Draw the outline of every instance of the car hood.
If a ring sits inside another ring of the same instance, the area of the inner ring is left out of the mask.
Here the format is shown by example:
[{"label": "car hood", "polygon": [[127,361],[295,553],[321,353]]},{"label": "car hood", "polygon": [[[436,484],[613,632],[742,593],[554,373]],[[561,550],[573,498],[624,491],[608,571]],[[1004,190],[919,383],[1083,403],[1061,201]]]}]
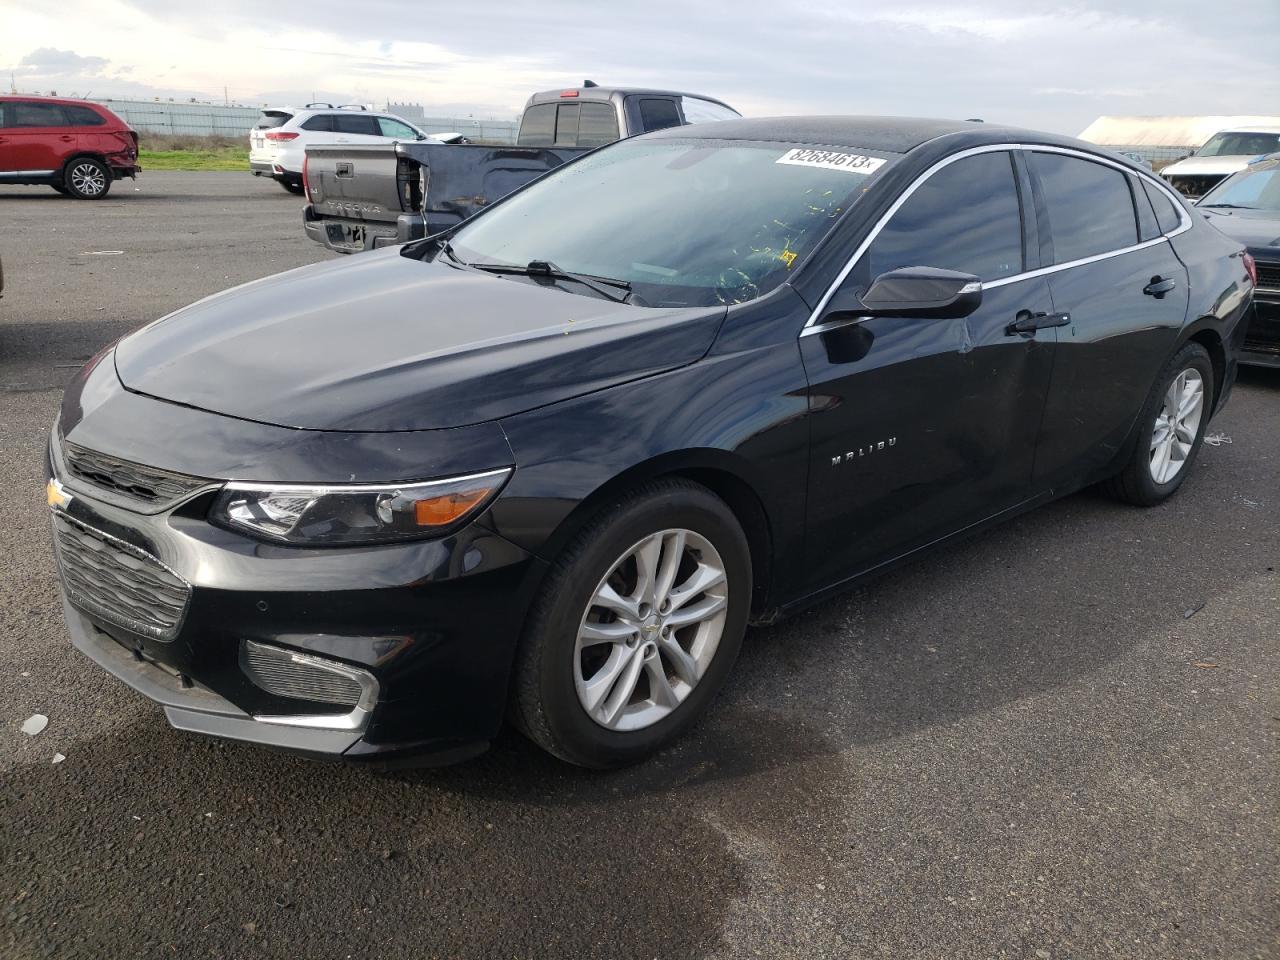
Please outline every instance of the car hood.
[{"label": "car hood", "polygon": [[1280,215],[1272,211],[1240,209],[1199,207],[1200,212],[1219,230],[1231,238],[1244,244],[1253,251],[1261,251],[1271,259],[1280,256]]},{"label": "car hood", "polygon": [[1165,177],[1173,175],[1220,175],[1225,176],[1246,168],[1254,156],[1222,156],[1196,157],[1192,156],[1165,167],[1161,171],[1161,175]]},{"label": "car hood", "polygon": [[205,410],[274,425],[320,430],[387,431],[445,428],[484,422],[694,362],[708,351],[727,308],[639,308],[445,264],[408,259],[392,249],[302,268],[237,287],[170,314],[122,340],[114,353],[117,372],[127,390]]}]

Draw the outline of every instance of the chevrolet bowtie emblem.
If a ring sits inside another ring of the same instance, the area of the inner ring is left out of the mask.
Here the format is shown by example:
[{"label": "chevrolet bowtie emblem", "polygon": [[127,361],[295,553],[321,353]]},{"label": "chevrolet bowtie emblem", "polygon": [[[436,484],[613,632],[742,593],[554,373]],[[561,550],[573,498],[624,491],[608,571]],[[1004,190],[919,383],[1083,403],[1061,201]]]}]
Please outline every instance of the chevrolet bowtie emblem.
[{"label": "chevrolet bowtie emblem", "polygon": [[50,479],[47,484],[46,489],[46,498],[48,506],[57,509],[65,509],[74,497],[67,492],[60,482],[56,479]]}]

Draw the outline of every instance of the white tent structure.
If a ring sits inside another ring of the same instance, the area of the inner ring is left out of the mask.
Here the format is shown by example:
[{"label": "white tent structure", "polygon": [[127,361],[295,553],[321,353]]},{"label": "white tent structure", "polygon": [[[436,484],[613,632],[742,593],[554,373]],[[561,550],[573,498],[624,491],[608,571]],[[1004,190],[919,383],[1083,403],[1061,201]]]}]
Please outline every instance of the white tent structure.
[{"label": "white tent structure", "polygon": [[1182,157],[1198,148],[1219,131],[1253,126],[1280,127],[1280,116],[1104,116],[1097,119],[1079,135],[1080,139],[1113,149],[1138,153],[1150,161],[1168,161]]}]

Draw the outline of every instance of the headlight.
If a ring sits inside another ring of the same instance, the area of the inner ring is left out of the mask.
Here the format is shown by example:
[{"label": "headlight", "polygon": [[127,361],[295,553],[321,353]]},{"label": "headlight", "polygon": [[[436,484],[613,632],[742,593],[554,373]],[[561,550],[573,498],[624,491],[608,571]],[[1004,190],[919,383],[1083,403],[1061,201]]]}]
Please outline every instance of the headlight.
[{"label": "headlight", "polygon": [[221,525],[277,541],[302,545],[340,545],[406,540],[439,535],[484,507],[497,493],[511,473],[510,468],[467,476],[419,483],[367,485],[321,485],[228,483],[212,506],[212,519]]}]

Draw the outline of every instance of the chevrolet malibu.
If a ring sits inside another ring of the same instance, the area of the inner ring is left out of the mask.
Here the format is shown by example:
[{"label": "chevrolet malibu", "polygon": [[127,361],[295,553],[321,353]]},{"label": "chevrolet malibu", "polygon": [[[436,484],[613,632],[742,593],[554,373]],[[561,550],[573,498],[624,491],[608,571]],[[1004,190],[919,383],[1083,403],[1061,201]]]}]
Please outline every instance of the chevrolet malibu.
[{"label": "chevrolet malibu", "polygon": [[345,759],[440,763],[480,753],[508,719],[540,746],[573,763],[604,768],[639,760],[686,731],[725,684],[749,623],[771,621],[932,547],[1098,482],[1140,507],[1162,503],[1187,480],[1209,422],[1229,396],[1254,280],[1251,259],[1148,172],[1077,140],[990,125],[876,118],[790,118],[674,128],[609,145],[555,171],[438,237],[253,282],[185,308],[126,337],[87,364],[68,389],[50,439],[48,497],[70,638],[92,660],[162,706],[171,725],[185,730]]}]

